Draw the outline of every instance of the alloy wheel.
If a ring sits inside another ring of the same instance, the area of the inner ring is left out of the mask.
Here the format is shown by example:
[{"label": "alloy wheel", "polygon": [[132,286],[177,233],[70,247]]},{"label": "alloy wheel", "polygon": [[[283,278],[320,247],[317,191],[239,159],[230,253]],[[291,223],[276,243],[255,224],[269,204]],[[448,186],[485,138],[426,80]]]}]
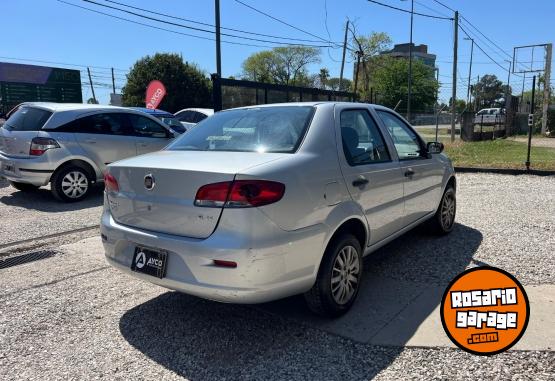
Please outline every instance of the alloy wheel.
[{"label": "alloy wheel", "polygon": [[62,180],[61,187],[64,194],[69,198],[76,199],[81,197],[87,192],[89,184],[88,180],[85,174],[79,171],[71,171],[66,174]]},{"label": "alloy wheel", "polygon": [[353,297],[355,295],[359,285],[360,269],[358,254],[355,247],[349,245],[342,248],[336,257],[332,270],[331,285],[332,296],[336,303],[343,305],[349,302]]},{"label": "alloy wheel", "polygon": [[456,201],[455,197],[453,193],[446,193],[444,197],[441,209],[441,222],[444,229],[449,230],[452,226],[454,222],[455,217],[456,205]]}]

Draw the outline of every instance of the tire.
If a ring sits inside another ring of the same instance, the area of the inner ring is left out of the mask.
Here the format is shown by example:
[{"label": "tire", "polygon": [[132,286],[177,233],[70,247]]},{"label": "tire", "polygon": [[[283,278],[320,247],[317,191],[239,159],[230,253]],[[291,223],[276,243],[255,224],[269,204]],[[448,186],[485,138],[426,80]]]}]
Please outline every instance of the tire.
[{"label": "tire", "polygon": [[91,182],[88,174],[86,170],[80,167],[74,166],[63,168],[53,175],[51,182],[51,190],[54,197],[63,202],[75,202],[83,200],[89,193],[91,186]]},{"label": "tire", "polygon": [[17,189],[18,190],[24,192],[31,192],[36,190],[40,187],[39,186],[31,185],[33,184],[22,183],[10,181],[10,185]]},{"label": "tire", "polygon": [[[359,291],[363,268],[362,255],[361,247],[359,241],[352,234],[344,233],[333,240],[328,246],[324,254],[318,273],[316,281],[312,288],[304,294],[305,299],[310,310],[319,315],[327,317],[337,317],[342,315],[348,311],[355,301]],[[337,270],[343,267],[340,258],[345,264],[350,263],[350,266],[345,266],[342,273]]]},{"label": "tire", "polygon": [[450,233],[453,229],[455,224],[456,210],[456,193],[453,186],[449,185],[446,190],[445,190],[437,210],[434,216],[430,221],[430,226],[433,232],[439,235],[444,235]]}]

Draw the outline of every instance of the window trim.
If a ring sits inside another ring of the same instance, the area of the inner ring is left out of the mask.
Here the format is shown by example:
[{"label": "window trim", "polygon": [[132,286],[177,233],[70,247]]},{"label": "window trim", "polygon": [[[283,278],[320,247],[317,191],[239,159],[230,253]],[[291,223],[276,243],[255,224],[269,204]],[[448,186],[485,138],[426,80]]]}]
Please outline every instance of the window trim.
[{"label": "window trim", "polygon": [[[357,107],[355,108],[344,108],[340,110],[339,115],[339,129],[341,148],[343,152],[343,156],[348,165],[352,167],[356,167],[366,165],[373,165],[380,164],[389,163],[393,162],[392,156],[382,130],[381,130],[380,126],[375,119],[369,109],[362,107]],[[389,160],[385,160],[375,161],[363,163],[354,164],[349,162],[345,153],[342,136],[341,127],[341,114],[345,111],[363,111],[367,113],[370,118],[374,123],[379,134],[382,139],[383,144],[389,157]]]},{"label": "window trim", "polygon": [[[395,146],[395,142],[392,135],[388,130],[387,132],[390,136],[392,140],[394,148],[395,148],[397,155],[399,161],[422,160],[429,159],[429,157],[422,154],[426,152],[426,144],[414,128],[401,117],[392,112],[388,110],[382,109],[377,109],[375,110],[379,118],[381,112],[386,113],[392,115],[401,121],[408,129],[414,133],[419,143],[420,148],[419,157],[402,158],[400,157],[396,147]],[[384,126],[387,131],[387,127],[382,119],[381,120]]]}]

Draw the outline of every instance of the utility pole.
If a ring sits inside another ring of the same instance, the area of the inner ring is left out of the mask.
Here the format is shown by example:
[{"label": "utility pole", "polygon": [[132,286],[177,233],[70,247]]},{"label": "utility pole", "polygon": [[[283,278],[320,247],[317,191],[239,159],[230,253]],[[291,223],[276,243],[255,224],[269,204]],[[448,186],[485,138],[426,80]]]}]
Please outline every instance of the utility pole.
[{"label": "utility pole", "polygon": [[455,11],[454,26],[454,35],[453,58],[453,62],[452,99],[452,104],[451,113],[452,111],[451,120],[451,142],[454,142],[455,138],[456,111],[456,99],[457,77],[457,60],[458,38],[458,29],[459,15],[458,11]]},{"label": "utility pole", "polygon": [[215,20],[216,52],[216,61],[217,71],[216,76],[212,75],[213,85],[213,105],[214,111],[220,111],[222,108],[221,74],[222,76],[221,67],[221,46],[220,23],[220,0],[215,0]]},{"label": "utility pole", "polygon": [[340,73],[339,84],[339,89],[337,90],[341,91],[342,87],[343,76],[344,70],[345,61],[346,53],[347,41],[349,25],[349,21],[347,20],[345,29],[344,42],[342,56],[342,60]]},{"label": "utility pole", "polygon": [[220,78],[221,78],[222,73],[221,72],[221,46],[220,23],[220,2],[219,0],[215,0],[215,17],[216,39],[216,55],[217,73]]},{"label": "utility pole", "polygon": [[96,98],[94,89],[92,81],[91,73],[89,67],[87,67],[87,69],[89,80],[90,85],[93,98],[94,101],[97,105],[98,103],[98,102]]},{"label": "utility pole", "polygon": [[472,69],[473,53],[474,39],[470,38],[471,37],[466,37],[465,40],[471,40],[471,50],[470,57],[469,72],[468,79],[467,98],[467,106],[470,102],[470,97],[471,77]]},{"label": "utility pole", "polygon": [[410,124],[411,116],[411,104],[412,70],[412,56],[413,34],[413,27],[414,5],[414,0],[411,0],[411,7],[410,30],[409,53],[409,62],[408,85],[407,108],[406,117]]},{"label": "utility pole", "polygon": [[115,68],[111,68],[112,79],[113,93],[114,94],[116,94],[115,82],[114,69]]},{"label": "utility pole", "polygon": [[361,57],[363,54],[363,52],[362,51],[358,51],[356,52],[357,56],[357,61],[355,75],[354,91],[355,97],[356,97],[358,81],[359,74],[359,70]]},{"label": "utility pole", "polygon": [[550,90],[550,77],[551,71],[552,49],[552,44],[546,44],[546,56],[544,76],[544,87],[543,98],[542,117],[542,121],[541,132],[544,136],[547,131],[547,115],[549,106]]},{"label": "utility pole", "polygon": [[520,102],[520,106],[519,111],[522,112],[525,110],[524,97],[524,92],[526,76],[526,72],[524,72],[522,84],[521,97]]}]

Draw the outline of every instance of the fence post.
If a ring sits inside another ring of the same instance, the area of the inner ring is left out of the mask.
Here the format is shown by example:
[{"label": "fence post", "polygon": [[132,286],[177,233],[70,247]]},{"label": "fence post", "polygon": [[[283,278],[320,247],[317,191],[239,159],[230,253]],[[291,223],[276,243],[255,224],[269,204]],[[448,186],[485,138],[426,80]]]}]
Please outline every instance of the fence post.
[{"label": "fence post", "polygon": [[211,77],[213,84],[213,108],[215,112],[222,110],[222,96],[221,81],[219,76],[215,73],[214,72],[211,76]]}]

